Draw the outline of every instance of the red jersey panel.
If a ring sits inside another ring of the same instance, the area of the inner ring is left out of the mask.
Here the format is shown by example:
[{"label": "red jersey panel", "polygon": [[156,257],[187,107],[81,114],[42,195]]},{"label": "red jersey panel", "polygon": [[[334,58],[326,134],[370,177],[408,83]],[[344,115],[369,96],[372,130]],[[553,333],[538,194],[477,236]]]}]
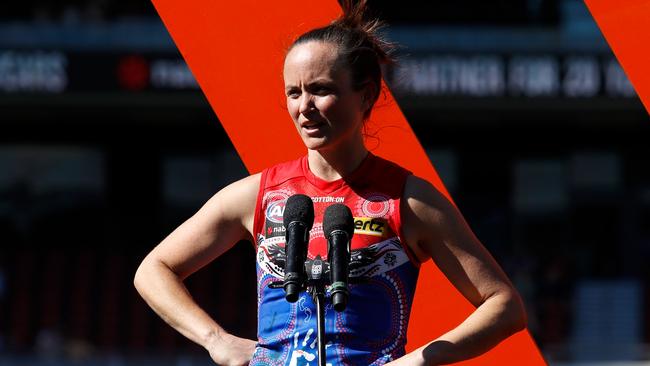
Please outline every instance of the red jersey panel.
[{"label": "red jersey panel", "polygon": [[351,244],[351,260],[348,268],[351,281],[349,286],[350,296],[346,310],[340,313],[333,310],[328,296],[325,311],[325,330],[327,341],[327,363],[334,365],[381,365],[403,355],[409,315],[418,272],[418,265],[413,262],[407,248],[401,241],[400,201],[409,172],[395,164],[369,153],[359,167],[351,174],[339,180],[328,182],[318,178],[309,169],[307,157],[275,166],[264,171],[262,175],[254,225],[257,255],[258,299],[258,345],[250,366],[270,365],[295,366],[313,363],[316,353],[316,309],[310,296],[303,292],[296,303],[286,303],[283,289],[269,286],[272,282],[281,282],[284,277],[285,251],[285,234],[283,216],[286,200],[295,193],[310,196],[314,204],[315,218],[310,234],[306,267],[308,273],[315,267],[319,268],[327,258],[327,245],[322,226],[323,215],[328,206],[335,203],[346,204],[353,213],[355,229]]}]

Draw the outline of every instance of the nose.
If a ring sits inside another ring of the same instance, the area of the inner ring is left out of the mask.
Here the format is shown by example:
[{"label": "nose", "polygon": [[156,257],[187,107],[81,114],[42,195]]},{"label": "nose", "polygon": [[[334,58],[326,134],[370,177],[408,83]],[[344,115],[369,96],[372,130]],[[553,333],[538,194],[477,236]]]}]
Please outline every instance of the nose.
[{"label": "nose", "polygon": [[302,93],[301,96],[300,104],[299,109],[299,113],[303,114],[303,115],[310,112],[315,109],[315,107],[313,99],[311,94],[309,93]]}]

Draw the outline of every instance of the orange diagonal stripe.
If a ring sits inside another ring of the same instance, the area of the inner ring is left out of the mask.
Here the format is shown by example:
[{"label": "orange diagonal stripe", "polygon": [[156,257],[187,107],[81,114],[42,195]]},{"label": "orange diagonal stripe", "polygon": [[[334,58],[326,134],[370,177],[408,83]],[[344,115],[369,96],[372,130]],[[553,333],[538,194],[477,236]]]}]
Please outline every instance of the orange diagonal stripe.
[{"label": "orange diagonal stripe", "polygon": [[647,66],[650,62],[650,14],[650,0],[585,0],[586,4],[613,52],[630,80],[647,111],[650,111],[650,75],[647,71]]}]

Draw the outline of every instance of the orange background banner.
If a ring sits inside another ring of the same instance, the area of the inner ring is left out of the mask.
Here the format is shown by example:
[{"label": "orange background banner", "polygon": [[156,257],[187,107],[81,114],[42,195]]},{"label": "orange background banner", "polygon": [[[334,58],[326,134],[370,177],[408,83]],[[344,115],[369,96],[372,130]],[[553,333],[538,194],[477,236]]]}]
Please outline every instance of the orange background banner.
[{"label": "orange background banner", "polygon": [[647,69],[650,62],[650,17],[650,0],[626,0],[622,1],[608,0],[585,0],[586,4],[613,52],[633,85],[646,110],[650,112],[650,74]]},{"label": "orange background banner", "polygon": [[[306,151],[286,110],[282,74],[282,64],[286,50],[296,36],[314,27],[325,25],[341,13],[336,1],[327,1],[303,3],[292,1],[259,1],[249,0],[233,2],[206,0],[189,0],[181,3],[170,0],[152,0],[164,23],[234,145],[239,155],[250,172],[257,172],[265,167],[304,155]],[[409,349],[413,349],[439,336],[462,322],[474,309],[431,262],[422,266],[408,334]],[[368,140],[368,146],[374,153],[394,161],[433,183],[437,188],[446,194],[446,190],[422,147],[389,91],[382,97],[370,120],[370,129],[377,138]],[[524,331],[511,337],[483,356],[461,363],[471,365],[522,365],[533,366],[546,364],[528,332]]]}]

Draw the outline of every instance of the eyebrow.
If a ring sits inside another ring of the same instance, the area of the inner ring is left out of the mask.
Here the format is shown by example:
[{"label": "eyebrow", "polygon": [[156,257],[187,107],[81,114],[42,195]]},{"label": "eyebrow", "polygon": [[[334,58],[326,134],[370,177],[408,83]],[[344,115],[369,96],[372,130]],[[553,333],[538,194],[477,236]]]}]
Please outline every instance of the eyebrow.
[{"label": "eyebrow", "polygon": [[313,80],[312,83],[325,82],[332,82],[334,78],[320,77]]},{"label": "eyebrow", "polygon": [[297,88],[297,86],[295,85],[287,85],[286,87],[285,85],[285,90],[294,89],[292,88]]},{"label": "eyebrow", "polygon": [[[307,83],[307,85],[320,84],[324,84],[322,83],[329,84],[335,83],[334,79],[321,77],[321,78],[316,79],[311,81]],[[291,84],[287,86],[288,87],[286,88],[295,86],[296,85]]]},{"label": "eyebrow", "polygon": [[[329,79],[319,79],[310,82],[306,84],[307,88],[315,86],[326,85],[331,86],[336,84],[333,80]],[[285,86],[285,90],[288,90],[292,88],[296,88],[299,86],[292,84],[288,84],[290,85]]]},{"label": "eyebrow", "polygon": [[[326,86],[329,88],[335,89],[337,85],[334,79],[328,78],[321,78],[323,77],[313,80],[306,84],[306,88],[308,89],[313,88],[319,86]],[[300,87],[294,84],[290,84],[286,86],[285,87],[285,92],[287,92],[293,89],[299,88]]]}]

